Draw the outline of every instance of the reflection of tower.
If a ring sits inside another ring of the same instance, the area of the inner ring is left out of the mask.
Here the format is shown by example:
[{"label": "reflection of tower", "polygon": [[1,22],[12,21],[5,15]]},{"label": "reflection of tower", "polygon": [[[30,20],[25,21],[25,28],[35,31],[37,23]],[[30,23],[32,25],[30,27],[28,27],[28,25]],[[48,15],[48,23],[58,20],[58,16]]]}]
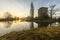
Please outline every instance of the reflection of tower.
[{"label": "reflection of tower", "polygon": [[38,28],[41,27],[46,27],[50,24],[49,23],[43,22],[39,23],[36,24],[38,24]]},{"label": "reflection of tower", "polygon": [[34,23],[33,22],[34,21],[30,22],[30,29],[34,29]]},{"label": "reflection of tower", "polygon": [[34,17],[34,9],[33,2],[31,2],[31,7],[30,11],[31,15],[31,19],[35,18]]}]

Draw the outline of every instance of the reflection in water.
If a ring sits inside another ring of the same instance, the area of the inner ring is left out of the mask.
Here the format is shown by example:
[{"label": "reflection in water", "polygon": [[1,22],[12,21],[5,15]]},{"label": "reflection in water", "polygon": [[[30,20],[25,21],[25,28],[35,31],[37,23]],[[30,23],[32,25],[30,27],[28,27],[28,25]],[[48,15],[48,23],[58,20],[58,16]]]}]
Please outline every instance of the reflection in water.
[{"label": "reflection in water", "polygon": [[[38,28],[42,27],[46,27],[50,24],[48,23],[44,23],[46,22],[42,23],[37,23],[38,27]],[[34,29],[34,22],[32,22],[34,21],[30,22],[30,29]]]},{"label": "reflection in water", "polygon": [[[37,23],[38,27],[38,28],[42,27],[46,27],[50,24],[46,23]],[[34,21],[30,22],[30,29],[34,29],[34,22],[32,22]]]},{"label": "reflection in water", "polygon": [[34,23],[33,22],[34,21],[30,22],[30,29],[34,29]]},{"label": "reflection in water", "polygon": [[7,29],[8,28],[12,25],[13,21],[6,21],[5,23],[4,21],[4,25]]},{"label": "reflection in water", "polygon": [[[36,22],[38,26],[38,28],[39,28],[43,27],[41,28],[46,27],[52,27],[59,26],[60,24],[57,22],[52,23],[50,24],[46,22],[40,22],[38,23]],[[33,22],[30,22],[30,29],[34,29],[34,25],[37,25],[33,23],[35,22],[31,21]]]},{"label": "reflection in water", "polygon": [[[31,29],[38,28],[42,27],[40,28],[44,27],[48,27],[49,24],[47,23],[38,23],[31,21],[33,22],[22,22],[19,20],[15,21],[12,21],[0,22],[0,36],[2,36],[4,34],[14,31],[19,31]],[[53,27],[54,25],[58,25],[58,23],[54,24],[56,23],[52,23]],[[6,28],[5,29],[5,27],[6,27]],[[9,29],[6,29],[7,28]]]},{"label": "reflection in water", "polygon": [[58,22],[56,22],[52,23],[48,24],[50,23],[36,23],[38,24],[38,28],[41,27],[55,27],[60,25]]},{"label": "reflection in water", "polygon": [[48,23],[42,22],[40,23],[40,22],[36,24],[38,24],[38,28],[42,27],[46,27],[50,24]]},{"label": "reflection in water", "polygon": [[53,24],[52,22],[51,27],[55,26],[59,26],[60,24],[57,22],[54,23]]}]

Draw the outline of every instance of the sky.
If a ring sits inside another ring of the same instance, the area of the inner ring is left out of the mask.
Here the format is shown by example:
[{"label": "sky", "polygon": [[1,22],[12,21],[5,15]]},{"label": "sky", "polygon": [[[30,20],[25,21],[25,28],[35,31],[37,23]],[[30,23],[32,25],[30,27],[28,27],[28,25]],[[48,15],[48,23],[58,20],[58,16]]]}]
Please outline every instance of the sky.
[{"label": "sky", "polygon": [[[23,17],[29,16],[30,14],[30,10],[31,2],[33,1],[34,7],[34,15],[37,16],[38,14],[38,9],[41,7],[48,7],[48,8],[52,5],[56,5],[55,8],[56,10],[57,8],[60,9],[60,0],[4,0],[0,0],[0,17],[4,15],[5,12],[9,12],[10,13],[14,16]],[[59,11],[56,12],[59,13]],[[58,13],[57,15],[59,15]]]}]

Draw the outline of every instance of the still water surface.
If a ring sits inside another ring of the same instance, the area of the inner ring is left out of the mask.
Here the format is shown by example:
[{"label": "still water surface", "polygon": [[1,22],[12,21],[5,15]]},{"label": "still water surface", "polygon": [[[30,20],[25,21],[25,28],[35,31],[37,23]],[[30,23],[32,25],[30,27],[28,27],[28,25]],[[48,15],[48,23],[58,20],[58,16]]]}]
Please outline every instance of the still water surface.
[{"label": "still water surface", "polygon": [[[19,20],[17,21],[12,21],[0,22],[0,36],[1,36],[7,33],[15,31],[19,31],[31,29],[40,27],[41,25],[41,24],[33,22],[22,22]],[[53,22],[52,26],[56,26],[59,25],[60,24],[54,23]],[[48,24],[48,26],[49,26],[49,25]],[[56,25],[56,24],[57,24],[57,25]]]},{"label": "still water surface", "polygon": [[[4,22],[0,22],[0,36],[4,35],[5,34],[10,32],[15,31],[27,30],[33,28],[37,28],[38,24],[37,26],[37,23],[33,22],[35,23],[29,22],[21,22],[20,20],[18,21],[10,21]],[[32,27],[33,26],[35,27]]]}]

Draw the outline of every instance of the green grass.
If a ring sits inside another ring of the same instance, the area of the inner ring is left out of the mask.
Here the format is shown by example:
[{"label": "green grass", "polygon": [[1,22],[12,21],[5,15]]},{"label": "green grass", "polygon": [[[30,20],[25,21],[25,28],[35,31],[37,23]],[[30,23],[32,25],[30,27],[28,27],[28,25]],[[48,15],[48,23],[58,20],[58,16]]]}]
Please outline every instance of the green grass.
[{"label": "green grass", "polygon": [[41,28],[29,30],[22,31],[16,32],[12,32],[7,34],[0,37],[0,40],[60,40],[60,27],[51,27],[49,28]]}]

